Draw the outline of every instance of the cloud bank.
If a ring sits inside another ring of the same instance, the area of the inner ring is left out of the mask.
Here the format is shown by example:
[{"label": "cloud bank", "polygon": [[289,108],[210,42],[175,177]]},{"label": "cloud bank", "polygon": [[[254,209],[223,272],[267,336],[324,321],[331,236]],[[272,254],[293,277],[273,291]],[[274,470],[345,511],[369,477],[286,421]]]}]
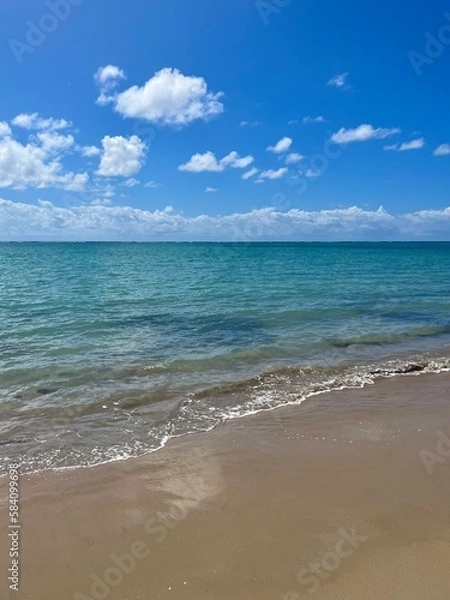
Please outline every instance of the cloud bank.
[{"label": "cloud bank", "polygon": [[228,241],[241,242],[271,240],[301,241],[320,240],[328,241],[359,240],[450,240],[450,207],[439,210],[426,210],[395,216],[390,214],[381,207],[376,211],[365,210],[356,206],[329,210],[307,211],[296,208],[282,212],[273,207],[262,208],[245,213],[237,213],[221,216],[200,215],[196,216],[186,216],[170,207],[160,210],[150,211],[124,206],[108,206],[97,204],[60,207],[46,201],[40,201],[35,205],[0,199],[0,240],[5,241],[21,240],[70,241],[108,240],[117,241],[135,240],[140,241]]}]

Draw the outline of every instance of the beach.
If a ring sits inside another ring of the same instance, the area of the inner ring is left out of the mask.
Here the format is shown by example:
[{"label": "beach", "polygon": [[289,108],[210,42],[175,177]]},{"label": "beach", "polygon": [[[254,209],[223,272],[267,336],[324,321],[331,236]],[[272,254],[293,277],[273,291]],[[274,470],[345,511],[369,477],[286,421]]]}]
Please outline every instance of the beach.
[{"label": "beach", "polygon": [[[295,600],[305,598],[360,600],[385,599],[441,599],[449,596],[450,524],[449,502],[450,480],[450,374],[409,374],[383,379],[361,389],[335,391],[310,398],[298,406],[289,406],[230,421],[212,431],[172,439],[165,448],[142,457],[88,468],[44,472],[20,477],[20,592],[4,589],[1,597],[35,600],[106,598],[121,600],[160,599]],[[6,478],[1,478],[1,523],[6,523]],[[1,565],[8,565],[6,529],[2,524]]]}]

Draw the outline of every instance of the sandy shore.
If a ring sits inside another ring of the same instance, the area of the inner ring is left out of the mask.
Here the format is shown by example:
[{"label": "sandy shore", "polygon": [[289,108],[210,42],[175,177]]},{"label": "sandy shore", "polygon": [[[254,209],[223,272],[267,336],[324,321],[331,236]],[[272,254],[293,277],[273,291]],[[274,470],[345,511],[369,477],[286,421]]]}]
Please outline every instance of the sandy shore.
[{"label": "sandy shore", "polygon": [[6,506],[6,478],[0,480],[1,498],[0,562],[2,566],[0,597],[36,600],[81,600],[105,598],[121,600],[266,600],[297,600],[301,598],[356,600],[440,600],[450,597],[450,374],[396,377],[359,390],[346,390],[312,398],[301,405],[233,421],[209,433],[193,435],[173,441],[165,449],[139,459],[87,469],[22,477],[20,483],[20,592],[8,590],[7,569],[10,564]]}]

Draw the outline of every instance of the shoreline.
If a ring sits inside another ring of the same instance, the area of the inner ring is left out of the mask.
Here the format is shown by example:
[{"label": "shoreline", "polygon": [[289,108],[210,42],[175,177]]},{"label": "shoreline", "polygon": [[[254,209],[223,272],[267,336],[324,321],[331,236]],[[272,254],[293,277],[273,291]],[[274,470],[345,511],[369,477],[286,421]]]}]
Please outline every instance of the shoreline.
[{"label": "shoreline", "polygon": [[[236,390],[243,397],[252,395],[251,391],[259,387],[258,394],[263,396],[269,393],[269,399],[264,398],[260,404],[253,397],[248,408],[241,404],[240,409],[246,408],[246,412],[236,413],[233,406],[228,407],[229,413],[217,416],[217,422],[212,423],[204,429],[194,430],[168,435],[161,441],[159,446],[145,450],[138,454],[120,455],[93,463],[55,466],[51,465],[24,471],[25,475],[53,472],[62,472],[80,469],[87,469],[141,458],[162,450],[173,441],[187,436],[210,432],[231,422],[290,407],[297,407],[315,397],[342,391],[362,389],[388,379],[450,372],[450,351],[447,346],[439,351],[429,351],[425,354],[411,353],[368,364],[347,364],[323,366],[282,366],[269,371],[264,371],[249,379],[228,383],[223,386],[216,385],[211,388],[211,392],[218,392],[223,395],[234,396]],[[203,398],[208,390],[200,390],[193,394],[193,398]],[[281,374],[281,378],[274,388],[270,378],[277,378],[277,374]],[[8,462],[18,460],[18,456],[8,456]],[[14,441],[3,444],[6,448],[10,448]],[[300,373],[300,389],[296,379]],[[293,378],[291,382],[285,379],[286,375]],[[315,374],[311,379],[310,368]],[[0,481],[6,475],[0,473]],[[242,392],[244,384],[248,389]],[[269,381],[267,389],[265,380]]]},{"label": "shoreline", "polygon": [[[233,419],[209,432],[174,439],[158,452],[121,462],[98,465],[96,469],[80,469],[21,476],[20,485],[21,544],[20,549],[21,578],[19,591],[3,597],[36,600],[55,598],[79,600],[103,598],[136,600],[140,598],[247,600],[251,598],[293,600],[310,597],[323,599],[438,598],[449,596],[450,518],[448,514],[450,459],[437,452],[438,430],[450,438],[450,373],[388,378],[361,389],[334,391],[296,405],[259,413],[250,419]],[[0,563],[7,565],[5,530],[1,529]],[[0,481],[1,498],[5,499],[4,481]],[[6,509],[4,500],[0,504],[0,513]]]}]

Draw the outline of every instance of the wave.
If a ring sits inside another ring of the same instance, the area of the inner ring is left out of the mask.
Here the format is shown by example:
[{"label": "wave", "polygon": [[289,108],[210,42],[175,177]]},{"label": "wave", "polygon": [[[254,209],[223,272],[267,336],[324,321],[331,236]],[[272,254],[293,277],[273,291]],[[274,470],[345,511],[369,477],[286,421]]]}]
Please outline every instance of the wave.
[{"label": "wave", "polygon": [[403,359],[397,359],[371,365],[329,366],[284,366],[264,371],[256,376],[238,381],[209,386],[201,390],[170,401],[148,402],[148,398],[131,395],[125,391],[116,393],[112,407],[105,403],[101,414],[83,410],[77,415],[83,428],[73,421],[58,432],[56,426],[49,432],[31,438],[16,426],[8,438],[1,441],[6,462],[21,459],[23,473],[62,468],[90,467],[109,462],[119,461],[153,452],[165,446],[170,439],[193,433],[209,431],[231,419],[240,418],[290,405],[298,405],[315,396],[337,390],[365,387],[385,378],[403,376],[409,377],[427,373],[437,373],[450,371],[450,356],[435,356],[422,354]]}]

